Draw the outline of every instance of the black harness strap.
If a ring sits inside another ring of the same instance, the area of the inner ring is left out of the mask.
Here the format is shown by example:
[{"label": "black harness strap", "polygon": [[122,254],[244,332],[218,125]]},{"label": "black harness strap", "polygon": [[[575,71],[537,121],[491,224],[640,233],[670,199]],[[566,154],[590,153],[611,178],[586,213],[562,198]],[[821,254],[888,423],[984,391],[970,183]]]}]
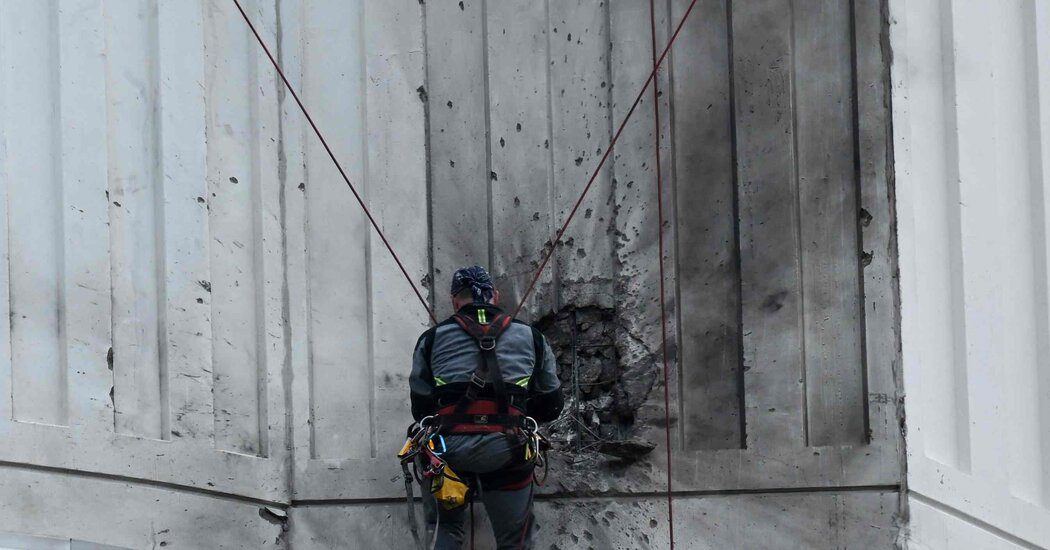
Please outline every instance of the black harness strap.
[{"label": "black harness strap", "polygon": [[534,357],[534,365],[532,374],[529,379],[528,388],[530,394],[535,386],[535,382],[538,377],[537,374],[542,370],[545,357],[544,340],[542,332],[535,327],[530,326],[533,335]]},{"label": "black harness strap", "polygon": [[438,421],[440,426],[448,428],[453,428],[464,424],[478,426],[498,426],[505,429],[524,428],[528,425],[524,415],[502,415],[471,414],[453,413],[438,415]]}]

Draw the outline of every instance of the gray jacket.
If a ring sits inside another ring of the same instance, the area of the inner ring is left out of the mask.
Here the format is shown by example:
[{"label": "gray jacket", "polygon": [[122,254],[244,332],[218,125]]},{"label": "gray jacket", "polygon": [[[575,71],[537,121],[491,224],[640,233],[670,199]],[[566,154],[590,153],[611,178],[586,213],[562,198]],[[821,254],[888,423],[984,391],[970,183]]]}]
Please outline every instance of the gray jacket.
[{"label": "gray jacket", "polygon": [[[412,369],[409,381],[413,415],[416,421],[436,411],[440,399],[442,404],[457,397],[469,382],[481,359],[481,353],[474,339],[451,318],[421,334],[414,351]],[[503,381],[527,390],[527,414],[542,422],[552,420],[560,414],[563,405],[555,357],[548,343],[538,330],[522,322],[514,321],[504,331],[497,342],[496,353]],[[484,308],[488,319],[494,318],[502,310],[487,304]],[[470,305],[460,309],[461,313],[474,315],[480,306]],[[537,351],[543,357],[537,362]]]}]

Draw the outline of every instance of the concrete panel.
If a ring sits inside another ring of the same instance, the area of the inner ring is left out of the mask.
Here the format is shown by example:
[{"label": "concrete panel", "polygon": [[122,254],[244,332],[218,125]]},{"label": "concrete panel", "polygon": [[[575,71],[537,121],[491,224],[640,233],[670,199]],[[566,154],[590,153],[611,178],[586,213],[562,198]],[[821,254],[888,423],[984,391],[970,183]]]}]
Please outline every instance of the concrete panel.
[{"label": "concrete panel", "polygon": [[164,91],[159,107],[161,167],[169,184],[163,186],[161,200],[164,263],[166,267],[165,300],[161,305],[166,323],[162,337],[168,378],[169,426],[173,437],[213,440],[215,426],[212,393],[215,380],[208,366],[212,364],[211,323],[211,276],[210,256],[200,252],[209,249],[209,200],[207,156],[207,130],[205,98],[196,82],[204,81],[204,17],[201,4],[194,2],[170,3],[157,4],[157,29],[158,84]]},{"label": "concrete panel", "polygon": [[427,115],[430,193],[430,226],[434,237],[431,253],[431,288],[432,300],[440,319],[452,314],[448,284],[453,271],[465,265],[491,265],[491,208],[488,95],[488,57],[485,0],[466,0],[460,4],[453,2],[433,2],[425,4],[425,35],[427,55]]},{"label": "concrete panel", "polygon": [[[260,335],[263,328],[262,296],[264,283],[262,268],[263,250],[261,219],[264,180],[276,169],[276,155],[267,155],[277,127],[268,125],[267,107],[261,95],[249,92],[265,87],[272,91],[272,73],[262,66],[258,47],[232,3],[224,2],[206,5],[204,31],[207,68],[207,115],[210,258],[212,269],[210,296],[215,387],[216,441],[220,448],[247,454],[264,454],[266,442],[261,415],[265,409],[265,349]],[[265,20],[260,9],[250,9],[265,30]]]},{"label": "concrete panel", "polygon": [[107,197],[108,157],[106,140],[99,140],[95,130],[106,126],[106,84],[104,26],[98,1],[68,2],[59,5],[59,32],[64,38],[60,44],[60,63],[63,68],[59,102],[62,121],[62,140],[61,163],[64,185],[62,205],[64,236],[64,279],[62,291],[65,298],[66,375],[69,386],[68,406],[70,423],[94,431],[111,430],[114,424],[114,404],[110,394],[113,383],[113,373],[107,360],[112,338],[109,208]]},{"label": "concrete panel", "polygon": [[21,74],[23,86],[12,86],[12,80],[5,78],[4,109],[5,135],[20,127],[19,139],[5,138],[5,175],[7,194],[6,211],[8,231],[7,258],[11,268],[8,284],[10,298],[9,323],[10,358],[12,390],[13,419],[61,425],[69,422],[66,405],[67,381],[60,301],[63,251],[61,199],[64,185],[61,176],[61,134],[59,113],[54,107],[59,98],[58,69],[58,9],[53,2],[27,2],[4,5],[3,51],[5,71]]},{"label": "concrete panel", "polygon": [[801,245],[799,231],[799,200],[797,194],[797,170],[794,147],[797,138],[793,120],[795,95],[792,59],[792,6],[790,2],[765,2],[733,5],[733,57],[736,98],[737,138],[743,324],[746,330],[743,340],[744,351],[747,446],[766,449],[795,448],[807,445],[803,354]]},{"label": "concrete panel", "polygon": [[[608,2],[579,0],[568,2],[551,2],[548,7],[550,80],[550,122],[551,126],[550,159],[552,170],[554,225],[560,228],[611,141],[613,120],[611,113],[612,83],[610,75],[610,6]],[[614,202],[610,200],[612,165],[608,161],[595,182],[579,213],[567,230],[553,260],[552,275],[557,281],[555,308],[577,304],[595,304],[610,308],[615,304],[613,269],[615,250]]]},{"label": "concrete panel", "polygon": [[[368,179],[372,184],[368,198],[374,215],[381,219],[389,240],[418,285],[428,271],[428,227],[419,221],[427,217],[426,159],[424,155],[424,104],[417,91],[424,79],[424,59],[420,4],[411,0],[369,0],[365,5],[365,42],[369,47],[366,53],[368,118]],[[373,402],[370,413],[374,426],[370,458],[386,459],[404,444],[405,430],[412,420],[405,398],[408,381],[406,351],[414,349],[418,336],[430,323],[429,317],[417,301],[395,263],[374,232],[370,232],[371,268],[371,337]]]},{"label": "concrete panel", "polygon": [[[683,447],[689,450],[742,448],[744,429],[741,388],[744,373],[741,357],[739,252],[733,132],[735,123],[730,72],[729,15],[727,3],[721,0],[699,2],[697,9],[705,16],[689,19],[678,39],[676,53],[672,54],[675,145],[675,214],[677,237],[675,252],[677,276],[675,293],[678,297],[680,372],[679,429]],[[675,1],[675,18],[680,17],[689,2]]]},{"label": "concrete panel", "polygon": [[858,173],[857,115],[852,54],[854,49],[853,12],[851,4],[808,1],[794,4],[793,23],[794,42],[795,146],[803,306],[802,314],[805,392],[806,440],[813,446],[866,443],[865,392],[860,275]]},{"label": "concrete panel", "polygon": [[150,2],[142,1],[106,6],[106,34],[113,51],[107,58],[109,71],[113,76],[109,82],[108,127],[111,138],[109,154],[111,160],[109,185],[113,289],[114,391],[117,432],[162,440],[170,437],[166,364],[161,353],[160,329],[164,323],[160,305],[164,300],[164,281],[156,275],[165,272],[162,253],[157,249],[163,241],[159,193],[165,184],[159,161],[159,124],[155,109],[160,91],[156,81],[158,60],[152,52],[157,30],[157,11]]},{"label": "concrete panel", "polygon": [[[769,549],[892,548],[897,536],[895,526],[898,494],[891,492],[859,492],[779,495],[733,495],[706,497],[683,497],[676,499],[676,548],[699,550],[727,548]],[[646,498],[544,499],[536,503],[536,548],[563,550],[582,548],[609,549],[635,549],[666,548],[668,543],[665,512],[663,502]],[[406,524],[406,506],[403,502],[363,505],[303,506],[291,510],[289,539],[293,548],[314,549],[341,547],[411,547],[412,539]],[[484,507],[477,504],[475,523],[475,547],[481,550],[495,548]]]},{"label": "concrete panel", "polygon": [[[546,2],[509,2],[495,1],[486,3],[486,20],[487,40],[491,167],[492,246],[496,252],[489,266],[502,289],[504,299],[512,308],[519,302],[541,261],[542,252],[548,248],[555,232],[552,210],[552,166],[550,114],[550,80],[549,55],[551,39]],[[553,292],[549,286],[553,279],[553,271],[545,271],[538,284],[542,286],[531,296],[522,313],[522,318],[534,320],[553,309]]]},{"label": "concrete panel", "polygon": [[[305,182],[307,246],[309,283],[309,322],[312,452],[314,458],[364,458],[370,456],[373,425],[371,421],[371,368],[369,289],[372,251],[368,234],[367,220],[316,138],[310,134],[303,142],[307,175]],[[365,99],[366,79],[363,37],[363,2],[303,2],[302,24],[315,34],[304,33],[302,41],[324,40],[330,48],[303,48],[301,93],[322,125],[328,141],[347,168],[349,177],[367,197],[373,181],[366,179],[367,132]],[[359,418],[359,422],[347,422],[346,418]]]}]

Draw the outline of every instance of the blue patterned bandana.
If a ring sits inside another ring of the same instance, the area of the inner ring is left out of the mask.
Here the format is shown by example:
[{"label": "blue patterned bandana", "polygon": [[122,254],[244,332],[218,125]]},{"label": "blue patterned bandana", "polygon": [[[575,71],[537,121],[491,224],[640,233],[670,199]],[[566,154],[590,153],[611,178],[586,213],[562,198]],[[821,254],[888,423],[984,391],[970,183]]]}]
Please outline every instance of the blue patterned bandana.
[{"label": "blue patterned bandana", "polygon": [[451,289],[451,293],[454,297],[464,289],[470,287],[474,303],[486,303],[493,298],[494,286],[490,275],[482,266],[472,266],[459,269],[454,274],[452,278]]}]

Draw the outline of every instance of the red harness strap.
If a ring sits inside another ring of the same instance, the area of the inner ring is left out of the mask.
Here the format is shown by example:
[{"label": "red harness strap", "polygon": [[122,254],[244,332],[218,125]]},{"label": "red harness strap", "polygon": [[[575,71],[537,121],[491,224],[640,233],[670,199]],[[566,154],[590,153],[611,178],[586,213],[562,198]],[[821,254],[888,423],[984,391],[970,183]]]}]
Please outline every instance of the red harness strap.
[{"label": "red harness strap", "polygon": [[457,404],[445,406],[435,412],[444,433],[464,434],[469,433],[496,433],[509,431],[515,428],[524,426],[525,413],[515,407],[509,406],[507,412],[501,414],[497,403],[489,399],[478,399],[471,402],[463,411],[456,411]]}]

